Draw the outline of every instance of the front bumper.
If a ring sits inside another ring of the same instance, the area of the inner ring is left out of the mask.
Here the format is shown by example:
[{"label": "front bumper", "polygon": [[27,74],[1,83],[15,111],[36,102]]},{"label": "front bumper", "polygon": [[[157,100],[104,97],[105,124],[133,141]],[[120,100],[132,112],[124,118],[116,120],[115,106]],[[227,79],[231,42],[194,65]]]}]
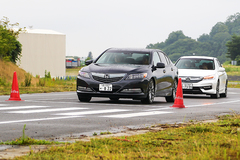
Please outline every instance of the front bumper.
[{"label": "front bumper", "polygon": [[139,99],[143,99],[147,97],[147,89],[149,81],[148,79],[144,79],[138,80],[140,79],[132,80],[124,80],[124,79],[120,81],[111,83],[112,85],[112,91],[99,91],[99,84],[104,84],[101,82],[99,82],[91,79],[85,78],[78,76],[77,81],[77,94],[78,96],[87,97],[85,96],[92,97],[100,97],[119,98],[126,98]]},{"label": "front bumper", "polygon": [[[183,89],[183,94],[205,94],[209,95],[212,94],[216,94],[216,89],[217,81],[213,80],[203,80],[197,83],[192,83],[192,84],[193,88],[191,89]],[[192,82],[184,82],[184,81],[181,83],[190,83]]]}]

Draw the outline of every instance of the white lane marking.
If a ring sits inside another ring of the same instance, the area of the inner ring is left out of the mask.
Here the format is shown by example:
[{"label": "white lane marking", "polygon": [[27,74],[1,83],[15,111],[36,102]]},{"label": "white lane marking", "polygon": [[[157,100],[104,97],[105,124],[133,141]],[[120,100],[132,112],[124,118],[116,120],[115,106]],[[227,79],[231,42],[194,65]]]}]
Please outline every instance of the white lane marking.
[{"label": "white lane marking", "polygon": [[68,116],[66,117],[57,117],[47,118],[33,119],[20,120],[10,121],[6,121],[0,122],[0,124],[5,124],[14,123],[29,122],[38,121],[53,120],[64,119],[73,118],[77,118],[82,116]]},{"label": "white lane marking", "polygon": [[49,112],[64,111],[74,110],[89,109],[87,108],[83,108],[72,107],[68,108],[57,108],[45,109],[33,110],[29,110],[15,111],[10,111],[5,113],[20,113],[24,114],[31,113],[36,113]]},{"label": "white lane marking", "polygon": [[240,93],[234,92],[229,92],[229,91],[226,93],[231,94],[240,94]]},{"label": "white lane marking", "polygon": [[175,108],[168,107],[164,107],[166,108],[162,108],[150,109],[144,111],[152,111],[163,110],[167,110],[171,109],[170,110]]},{"label": "white lane marking", "polygon": [[[198,107],[202,106],[200,107],[204,106],[215,105],[223,104],[232,103],[236,103],[240,102],[240,100],[233,100],[231,101],[224,102],[214,103],[207,103],[196,105],[185,105],[186,108]],[[163,108],[149,109],[144,111],[151,111],[160,110],[164,110],[171,109],[169,110],[174,109],[178,109],[180,108],[175,108],[170,106],[168,107]]]},{"label": "white lane marking", "polygon": [[23,109],[36,108],[42,108],[51,107],[49,106],[17,106],[13,107],[1,107],[0,110],[10,110],[19,109]]},{"label": "white lane marking", "polygon": [[0,104],[0,106],[7,106],[7,104]]},{"label": "white lane marking", "polygon": [[161,114],[165,114],[174,113],[172,112],[168,112],[158,111],[155,111],[151,112],[140,112],[136,113],[122,114],[115,115],[101,116],[100,117],[116,118],[129,118],[134,117],[145,116],[154,115]]},{"label": "white lane marking", "polygon": [[128,110],[116,109],[110,109],[108,110],[97,110],[91,111],[77,112],[72,112],[64,113],[52,114],[55,115],[67,115],[65,116],[70,115],[82,115],[97,114],[106,113],[119,112],[130,111],[132,110]]},{"label": "white lane marking", "polygon": [[240,102],[240,100],[236,100],[232,101],[223,102],[215,103],[206,103],[198,105],[190,105],[185,107],[189,107],[187,108],[193,107],[203,106],[214,105],[224,104],[233,103]]},{"label": "white lane marking", "polygon": [[61,96],[72,95],[76,95],[76,92],[71,92],[73,93],[69,92],[66,92],[62,93],[64,92],[61,92],[57,93],[42,93],[28,94],[21,94],[21,97],[33,97],[38,96],[36,97],[43,96],[48,97],[49,95],[52,96]]}]

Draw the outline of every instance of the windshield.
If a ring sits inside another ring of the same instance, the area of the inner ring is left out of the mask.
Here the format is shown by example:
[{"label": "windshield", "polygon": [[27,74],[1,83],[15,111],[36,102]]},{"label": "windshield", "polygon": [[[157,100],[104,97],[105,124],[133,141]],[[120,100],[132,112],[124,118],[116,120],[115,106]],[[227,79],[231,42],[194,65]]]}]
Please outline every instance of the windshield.
[{"label": "windshield", "polygon": [[194,58],[196,59],[192,58],[191,59],[189,58],[183,58],[178,61],[177,60],[176,67],[179,69],[197,69],[210,70],[214,70],[215,68],[214,61],[209,59],[200,59]]},{"label": "windshield", "polygon": [[94,63],[99,64],[130,64],[145,65],[149,65],[150,63],[150,53],[146,52],[142,52],[124,51],[111,51],[111,50],[106,52]]}]

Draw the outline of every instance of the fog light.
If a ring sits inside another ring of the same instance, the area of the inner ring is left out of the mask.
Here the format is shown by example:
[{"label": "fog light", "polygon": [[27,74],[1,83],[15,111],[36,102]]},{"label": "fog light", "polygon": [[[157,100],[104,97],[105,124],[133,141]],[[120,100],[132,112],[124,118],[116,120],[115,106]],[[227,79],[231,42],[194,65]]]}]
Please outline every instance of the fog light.
[{"label": "fog light", "polygon": [[212,89],[212,86],[206,86],[202,87],[203,89],[208,90]]},{"label": "fog light", "polygon": [[130,89],[125,89],[120,92],[131,93],[141,93],[142,92],[141,88],[134,88]]},{"label": "fog light", "polygon": [[88,87],[78,86],[78,90],[81,91],[86,91],[91,92],[92,90],[92,89]]}]

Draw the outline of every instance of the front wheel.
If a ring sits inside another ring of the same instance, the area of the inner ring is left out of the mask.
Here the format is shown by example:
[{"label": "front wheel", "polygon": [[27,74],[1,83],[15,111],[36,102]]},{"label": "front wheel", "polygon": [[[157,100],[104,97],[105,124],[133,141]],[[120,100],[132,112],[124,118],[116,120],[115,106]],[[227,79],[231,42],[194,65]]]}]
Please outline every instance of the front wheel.
[{"label": "front wheel", "polygon": [[170,96],[165,97],[165,100],[168,102],[174,102],[176,97],[177,83],[177,82],[175,79],[172,87],[172,95]]},{"label": "front wheel", "polygon": [[227,86],[228,82],[226,80],[225,88],[225,92],[221,94],[220,93],[220,97],[227,97]]},{"label": "front wheel", "polygon": [[86,96],[82,96],[78,95],[78,98],[80,102],[90,102],[91,98],[92,97]]},{"label": "front wheel", "polygon": [[151,104],[154,100],[155,92],[154,83],[152,79],[151,79],[148,85],[147,97],[145,99],[141,100],[142,103],[147,104]]},{"label": "front wheel", "polygon": [[211,95],[211,98],[216,98],[217,100],[220,96],[219,91],[219,80],[217,83],[216,90],[216,94]]}]

